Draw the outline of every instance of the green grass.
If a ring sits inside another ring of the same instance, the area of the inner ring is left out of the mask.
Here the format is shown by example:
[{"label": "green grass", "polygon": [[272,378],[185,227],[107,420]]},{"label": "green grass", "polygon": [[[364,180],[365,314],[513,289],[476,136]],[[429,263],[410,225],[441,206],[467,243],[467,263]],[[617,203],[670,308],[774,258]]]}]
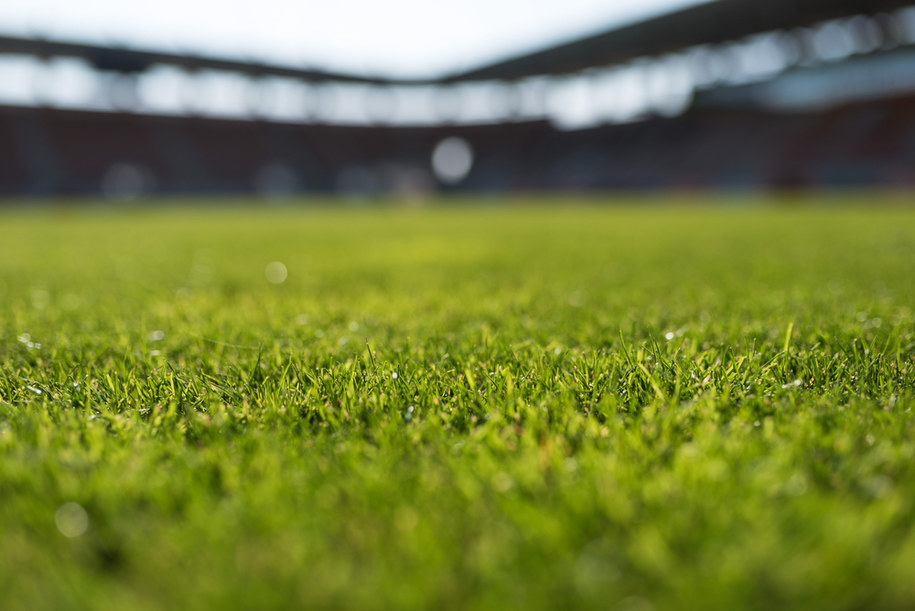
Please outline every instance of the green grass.
[{"label": "green grass", "polygon": [[[915,601],[915,208],[828,201],[824,205],[789,208],[754,205],[607,206],[564,203],[445,205],[425,209],[316,207],[256,208],[14,209],[0,212],[0,605],[6,611],[43,609],[318,608],[909,609]],[[264,268],[275,260],[289,268],[284,284],[268,283]]]}]

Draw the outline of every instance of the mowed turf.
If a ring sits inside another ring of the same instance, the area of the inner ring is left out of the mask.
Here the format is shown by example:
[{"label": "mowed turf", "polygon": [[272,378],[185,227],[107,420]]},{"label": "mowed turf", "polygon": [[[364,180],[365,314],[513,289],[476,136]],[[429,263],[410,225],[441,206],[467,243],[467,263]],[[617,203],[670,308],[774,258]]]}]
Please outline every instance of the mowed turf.
[{"label": "mowed turf", "polygon": [[562,201],[446,203],[419,209],[328,205],[200,207],[156,203],[126,209],[21,207],[0,212],[0,609],[19,609],[568,608],[621,609],[912,609],[915,598],[915,209],[862,197],[856,202],[822,199],[787,208],[742,201],[713,205]]}]

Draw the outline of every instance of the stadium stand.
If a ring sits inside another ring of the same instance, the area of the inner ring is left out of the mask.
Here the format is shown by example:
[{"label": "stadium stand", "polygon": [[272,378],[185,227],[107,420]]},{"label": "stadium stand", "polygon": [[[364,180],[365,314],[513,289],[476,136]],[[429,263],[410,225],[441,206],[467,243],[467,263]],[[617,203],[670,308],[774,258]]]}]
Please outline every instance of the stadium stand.
[{"label": "stadium stand", "polygon": [[[897,0],[808,0],[804,1],[720,0],[460,74],[412,83],[199,57],[0,37],[0,54],[79,58],[103,74],[138,75],[159,64],[190,70],[219,69],[255,78],[284,77],[311,83],[355,83],[367,86],[421,85],[443,87],[482,79],[511,84],[521,79],[612,68],[635,60],[712,49],[721,61],[732,59],[734,44],[769,31],[794,52],[793,60],[771,74],[745,83],[724,79],[696,86],[689,104],[673,113],[646,112],[620,122],[567,129],[546,117],[509,117],[480,124],[449,122],[420,126],[281,120],[259,116],[224,118],[192,112],[157,114],[140,108],[92,110],[37,103],[0,105],[0,195],[71,195],[129,197],[145,194],[285,194],[313,192],[361,196],[378,193],[416,194],[434,190],[493,191],[621,189],[715,189],[884,186],[915,187],[915,63],[910,46],[915,39],[915,11]],[[465,140],[476,154],[472,169],[457,186],[436,180],[429,159],[436,144],[452,136]],[[806,99],[820,90],[820,98],[800,105],[790,100]],[[829,93],[838,84],[846,99]]]},{"label": "stadium stand", "polygon": [[284,125],[242,121],[27,109],[5,109],[0,117],[0,182],[4,193],[91,195],[101,191],[107,173],[119,164],[133,166],[150,175],[151,189],[159,193],[258,193],[258,175],[271,164],[289,170],[295,190],[352,193],[396,190],[397,178],[390,171],[428,172],[428,155],[438,141],[458,134],[478,151],[474,169],[460,188],[479,191],[502,190],[690,188],[733,188],[884,185],[915,186],[915,99],[900,99],[855,105],[805,115],[726,110],[695,110],[678,117],[564,132],[544,121],[504,125],[401,128]]}]

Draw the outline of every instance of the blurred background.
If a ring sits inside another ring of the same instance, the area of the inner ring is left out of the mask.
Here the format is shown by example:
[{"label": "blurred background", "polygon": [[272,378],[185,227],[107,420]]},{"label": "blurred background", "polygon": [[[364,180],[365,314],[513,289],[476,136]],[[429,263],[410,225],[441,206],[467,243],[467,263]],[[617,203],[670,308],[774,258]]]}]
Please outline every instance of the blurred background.
[{"label": "blurred background", "polygon": [[102,196],[114,199],[187,194],[289,196],[313,192],[355,198],[390,196],[419,199],[438,192],[523,192],[556,190],[731,189],[880,187],[906,189],[915,186],[915,4],[910,0],[638,0],[611,2],[604,0],[466,0],[449,2],[342,0],[335,2],[172,0],[141,4],[103,0],[0,0],[0,197]]}]

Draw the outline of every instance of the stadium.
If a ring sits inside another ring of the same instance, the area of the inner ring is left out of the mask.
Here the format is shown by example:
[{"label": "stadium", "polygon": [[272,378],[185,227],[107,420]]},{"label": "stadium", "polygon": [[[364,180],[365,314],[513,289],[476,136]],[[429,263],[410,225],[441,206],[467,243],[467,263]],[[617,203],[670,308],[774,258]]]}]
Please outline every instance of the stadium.
[{"label": "stadium", "polygon": [[[683,609],[915,609],[915,207],[915,7],[910,0],[731,0],[618,3],[343,1],[332,3],[186,1],[143,6],[96,0],[71,5],[38,0],[0,7],[0,609],[602,609],[652,611]],[[240,52],[257,30],[267,43],[288,33],[310,58]],[[186,37],[171,45],[143,32],[157,24]],[[230,50],[188,44],[219,33]]]},{"label": "stadium", "polygon": [[[448,190],[480,192],[609,189],[912,186],[912,174],[915,14],[905,1],[855,2],[758,2],[731,0],[698,5],[533,53],[432,80],[401,81],[142,50],[3,37],[0,46],[8,76],[0,127],[0,192],[6,195],[96,195],[104,192],[165,194],[348,193]],[[430,161],[435,145],[452,136],[471,146],[474,165],[460,181],[435,176]]]}]

